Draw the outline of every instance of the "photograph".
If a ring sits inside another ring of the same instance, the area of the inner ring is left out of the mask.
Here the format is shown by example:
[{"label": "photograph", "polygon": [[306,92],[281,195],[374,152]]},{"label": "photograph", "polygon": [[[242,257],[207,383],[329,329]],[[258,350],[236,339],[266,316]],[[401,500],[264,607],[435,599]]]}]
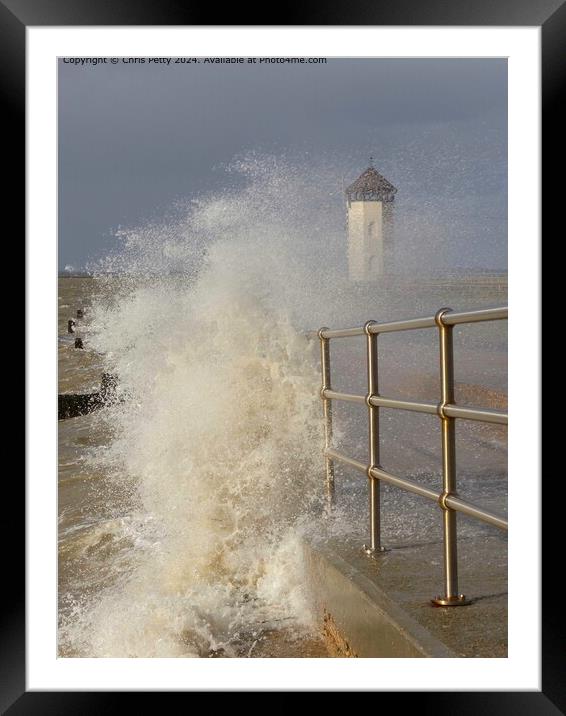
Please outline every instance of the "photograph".
[{"label": "photograph", "polygon": [[57,656],[61,658],[254,658],[504,658],[508,657],[507,568],[508,64],[505,57],[114,56],[57,57],[57,349],[58,411]]}]

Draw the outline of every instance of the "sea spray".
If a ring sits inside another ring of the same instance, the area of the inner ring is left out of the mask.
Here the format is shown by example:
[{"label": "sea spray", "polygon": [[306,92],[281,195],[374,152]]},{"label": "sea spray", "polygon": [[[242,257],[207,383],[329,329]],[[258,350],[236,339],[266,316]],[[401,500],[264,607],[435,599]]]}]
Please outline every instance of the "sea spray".
[{"label": "sea spray", "polygon": [[[118,376],[121,400],[98,417],[112,428],[113,440],[91,454],[90,461],[109,477],[115,508],[130,516],[100,527],[117,542],[126,538],[132,554],[116,561],[120,573],[108,588],[75,604],[59,630],[62,652],[82,656],[247,656],[263,634],[282,627],[299,635],[312,628],[302,572],[300,537],[302,525],[321,514],[322,490],[320,451],[322,442],[316,350],[302,328],[306,319],[297,312],[309,290],[309,264],[294,253],[298,216],[281,220],[281,198],[268,206],[265,183],[260,197],[257,186],[241,195],[194,206],[188,220],[160,236],[156,226],[124,234],[124,252],[109,261],[114,273],[119,262],[120,273],[107,281],[115,297],[96,301],[92,311],[92,347],[105,356],[106,367]],[[270,189],[284,188],[277,176],[271,178]]]}]

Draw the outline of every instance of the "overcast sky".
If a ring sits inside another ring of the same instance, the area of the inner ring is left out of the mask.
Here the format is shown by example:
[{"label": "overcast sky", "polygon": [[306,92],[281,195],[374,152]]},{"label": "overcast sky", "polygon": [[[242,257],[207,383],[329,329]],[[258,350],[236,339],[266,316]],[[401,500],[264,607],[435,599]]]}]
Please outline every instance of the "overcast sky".
[{"label": "overcast sky", "polygon": [[[120,226],[136,225],[167,210],[174,200],[220,189],[228,179],[217,167],[249,149],[279,153],[306,152],[335,160],[347,180],[353,180],[367,165],[370,153],[376,157],[376,167],[399,188],[398,198],[412,196],[413,214],[417,200],[438,201],[437,211],[455,212],[450,221],[454,244],[451,262],[495,268],[506,268],[507,142],[507,66],[505,60],[389,60],[329,59],[326,65],[128,65],[123,63],[81,67],[59,62],[59,266],[71,265],[77,268],[106,254],[116,244],[112,233]],[[466,249],[474,241],[474,257]]]}]

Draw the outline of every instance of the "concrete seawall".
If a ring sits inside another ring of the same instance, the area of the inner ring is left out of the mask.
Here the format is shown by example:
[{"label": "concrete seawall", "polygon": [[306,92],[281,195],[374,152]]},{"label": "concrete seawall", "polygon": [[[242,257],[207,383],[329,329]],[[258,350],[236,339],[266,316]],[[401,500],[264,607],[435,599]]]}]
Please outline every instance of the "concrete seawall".
[{"label": "concrete seawall", "polygon": [[309,592],[329,649],[337,657],[421,658],[488,657],[507,657],[507,616],[506,547],[505,540],[495,534],[466,540],[465,554],[461,562],[461,572],[473,604],[465,607],[433,608],[429,599],[441,590],[442,571],[436,560],[441,544],[433,543],[394,547],[374,560],[368,558],[356,542],[334,538],[303,542]]},{"label": "concrete seawall", "polygon": [[397,606],[378,585],[359,569],[341,557],[336,550],[326,546],[303,543],[310,589],[314,599],[314,608],[322,619],[324,635],[331,653],[339,657],[456,657],[452,651],[419,624],[406,612]]}]

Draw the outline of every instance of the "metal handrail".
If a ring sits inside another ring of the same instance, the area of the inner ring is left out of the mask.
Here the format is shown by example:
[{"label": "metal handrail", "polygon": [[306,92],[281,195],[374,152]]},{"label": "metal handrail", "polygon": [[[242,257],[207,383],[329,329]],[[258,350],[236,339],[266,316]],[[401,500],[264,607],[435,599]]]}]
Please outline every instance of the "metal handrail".
[{"label": "metal handrail", "polygon": [[[442,407],[444,413],[451,417],[475,421],[503,424],[508,425],[508,417],[506,413],[494,410],[473,408],[449,404]],[[433,414],[440,414],[440,404],[425,402],[417,402],[388,398],[377,395],[370,395],[369,401],[372,406],[399,409],[414,412]],[[348,402],[367,404],[368,397],[359,395],[344,393],[328,389],[324,389],[320,394],[324,398],[342,400]]]},{"label": "metal handrail", "polygon": [[[508,319],[508,307],[497,307],[499,308],[484,309],[466,312],[453,312],[449,309],[440,309],[446,311],[450,311],[450,315],[445,317],[444,321],[445,325],[455,325],[459,324]],[[433,328],[437,326],[437,313],[435,316],[414,318],[392,322],[382,323],[372,322],[368,332],[374,334],[411,330]],[[352,337],[366,334],[366,326],[332,330],[325,327],[319,331],[319,337],[326,338]]]},{"label": "metal handrail", "polygon": [[[460,512],[503,530],[508,528],[508,520],[458,497],[456,490],[456,448],[455,421],[459,419],[506,425],[509,419],[505,412],[456,405],[454,395],[454,368],[453,329],[455,325],[508,319],[507,306],[487,309],[454,313],[450,308],[441,308],[434,316],[383,323],[369,321],[362,327],[339,329],[322,328],[317,332],[320,340],[322,384],[320,394],[323,404],[325,439],[324,455],[329,506],[334,505],[335,495],[334,462],[341,462],[367,475],[369,482],[369,520],[370,542],[364,549],[367,554],[374,557],[385,549],[381,546],[380,512],[380,485],[381,481],[437,502],[443,513],[443,529],[445,593],[431,600],[435,606],[459,606],[471,603],[458,590],[457,532],[456,513]],[[379,457],[380,445],[379,412],[380,408],[401,410],[437,415],[441,421],[443,486],[441,491],[436,491],[407,478],[392,474],[381,467]],[[439,333],[440,403],[408,401],[380,396],[378,386],[378,336],[383,333],[420,329],[437,328]],[[330,353],[330,339],[352,337],[366,335],[368,394],[363,396],[336,391],[331,388]],[[368,412],[369,434],[369,465],[342,454],[332,448],[332,399],[367,405]]]}]

